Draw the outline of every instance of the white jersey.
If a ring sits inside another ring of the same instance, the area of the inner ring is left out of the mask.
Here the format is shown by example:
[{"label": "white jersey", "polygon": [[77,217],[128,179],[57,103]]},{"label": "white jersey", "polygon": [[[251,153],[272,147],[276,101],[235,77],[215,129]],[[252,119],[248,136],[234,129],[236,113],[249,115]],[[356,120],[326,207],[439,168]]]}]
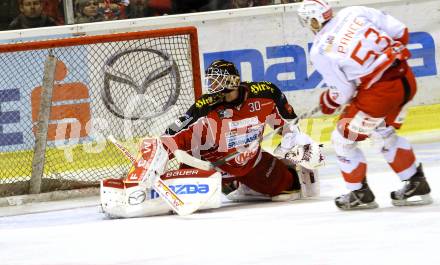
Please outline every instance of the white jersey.
[{"label": "white jersey", "polygon": [[311,60],[317,71],[321,73],[326,84],[331,87],[331,96],[334,101],[339,104],[345,104],[350,100],[359,86],[367,88],[382,77],[383,72],[396,60],[396,55],[390,47],[398,43],[396,40],[407,35],[407,30],[405,25],[391,16],[381,11],[366,7],[356,6],[343,9],[334,17],[330,20],[316,36],[310,54]]}]

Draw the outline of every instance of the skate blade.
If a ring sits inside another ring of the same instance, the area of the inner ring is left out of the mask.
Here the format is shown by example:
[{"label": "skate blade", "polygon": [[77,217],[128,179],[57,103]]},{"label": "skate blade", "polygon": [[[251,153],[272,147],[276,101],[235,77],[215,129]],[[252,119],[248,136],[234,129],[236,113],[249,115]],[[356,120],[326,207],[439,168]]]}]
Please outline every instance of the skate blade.
[{"label": "skate blade", "polygon": [[226,198],[234,202],[250,202],[267,201],[271,201],[271,197],[262,195],[247,195],[249,196],[244,195],[234,196],[230,196],[226,195]]},{"label": "skate blade", "polygon": [[294,192],[290,193],[285,193],[281,194],[271,197],[271,200],[275,202],[292,201],[301,199],[301,193],[299,192]]},{"label": "skate blade", "polygon": [[408,206],[427,205],[433,203],[433,200],[429,193],[425,195],[422,195],[414,196],[410,198],[402,200],[392,200],[392,204],[395,206]]},{"label": "skate blade", "polygon": [[379,207],[379,206],[374,200],[373,202],[360,204],[355,206],[349,206],[342,207],[336,206],[341,210],[348,211],[355,210],[359,210],[374,209]]}]

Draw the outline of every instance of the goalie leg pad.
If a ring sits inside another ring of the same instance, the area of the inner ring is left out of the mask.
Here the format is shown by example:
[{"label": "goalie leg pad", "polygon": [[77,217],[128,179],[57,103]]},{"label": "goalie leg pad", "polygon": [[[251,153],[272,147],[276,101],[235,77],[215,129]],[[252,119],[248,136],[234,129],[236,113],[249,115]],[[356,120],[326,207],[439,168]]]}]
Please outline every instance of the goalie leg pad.
[{"label": "goalie leg pad", "polygon": [[160,198],[151,199],[147,199],[147,197],[150,193],[152,189],[145,188],[145,186],[141,186],[137,183],[126,183],[121,179],[106,179],[101,181],[100,197],[102,210],[109,218],[127,218],[159,215],[168,213],[170,210],[169,206]]},{"label": "goalie leg pad", "polygon": [[186,205],[199,205],[195,207],[201,210],[221,207],[221,196],[222,198],[221,186],[222,176],[220,172],[212,171],[206,171],[198,169],[180,169],[168,172],[162,177],[167,185],[184,201]]},{"label": "goalie leg pad", "polygon": [[[112,218],[121,218],[142,217],[166,214],[172,211],[171,209],[155,190],[136,183],[128,183],[120,179],[106,179],[101,182],[101,205],[103,210],[106,215]],[[221,206],[221,174],[213,171],[209,172],[195,169],[182,169],[168,172],[161,177],[167,185],[187,204],[201,204],[199,209],[206,209],[217,208]]]},{"label": "goalie leg pad", "polygon": [[317,170],[312,170],[301,166],[297,166],[297,171],[299,178],[299,179],[301,186],[301,197],[319,197],[320,195],[320,184],[318,172]]}]

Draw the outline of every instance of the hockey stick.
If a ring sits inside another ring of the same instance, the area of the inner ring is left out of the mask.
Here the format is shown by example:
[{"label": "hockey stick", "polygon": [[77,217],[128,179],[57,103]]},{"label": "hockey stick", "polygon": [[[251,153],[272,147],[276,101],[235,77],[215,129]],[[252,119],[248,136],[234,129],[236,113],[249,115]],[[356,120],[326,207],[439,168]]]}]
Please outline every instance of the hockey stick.
[{"label": "hockey stick", "polygon": [[[227,155],[224,157],[214,162],[205,161],[192,156],[186,152],[182,150],[175,150],[174,154],[177,160],[180,162],[193,167],[204,170],[212,170],[222,165],[238,156],[241,152],[237,150],[237,151]],[[320,106],[316,106],[316,107],[309,111],[301,114],[294,119],[287,123],[275,129],[271,132],[263,136],[261,141],[267,140],[275,134],[282,130],[284,128],[291,125],[296,125],[300,120],[311,116],[317,113],[321,110]],[[252,149],[261,142],[260,142],[255,142],[248,147],[248,149]]]},{"label": "hockey stick", "polygon": [[[160,177],[157,177],[153,182],[153,188],[164,200],[178,215],[183,216],[191,214],[201,207],[197,204],[191,205],[185,204],[185,202],[180,199],[177,194],[164,183]],[[123,146],[111,135],[106,138],[121,151],[131,162],[135,167],[137,162],[136,158]]]},{"label": "hockey stick", "polygon": [[182,163],[192,167],[207,171],[215,169],[215,167],[213,163],[199,159],[193,156],[182,150],[178,149],[174,151],[174,155],[179,163]]}]

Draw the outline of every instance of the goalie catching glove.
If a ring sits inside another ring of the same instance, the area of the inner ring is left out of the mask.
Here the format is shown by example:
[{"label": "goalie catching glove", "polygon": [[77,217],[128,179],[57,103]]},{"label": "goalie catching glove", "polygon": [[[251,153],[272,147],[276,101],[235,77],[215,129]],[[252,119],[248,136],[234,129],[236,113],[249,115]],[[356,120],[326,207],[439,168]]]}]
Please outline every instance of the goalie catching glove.
[{"label": "goalie catching glove", "polygon": [[333,89],[326,89],[320,96],[320,101],[319,103],[321,108],[321,112],[328,115],[333,114],[340,105],[340,104],[335,101],[335,100],[338,96],[338,92]]},{"label": "goalie catching glove", "polygon": [[310,137],[305,134],[298,132],[290,132],[285,134],[282,139],[280,145],[276,148],[274,152],[276,156],[282,157],[291,161],[296,164],[311,170],[313,170],[323,165],[325,160],[321,151],[321,146],[313,141]]}]

